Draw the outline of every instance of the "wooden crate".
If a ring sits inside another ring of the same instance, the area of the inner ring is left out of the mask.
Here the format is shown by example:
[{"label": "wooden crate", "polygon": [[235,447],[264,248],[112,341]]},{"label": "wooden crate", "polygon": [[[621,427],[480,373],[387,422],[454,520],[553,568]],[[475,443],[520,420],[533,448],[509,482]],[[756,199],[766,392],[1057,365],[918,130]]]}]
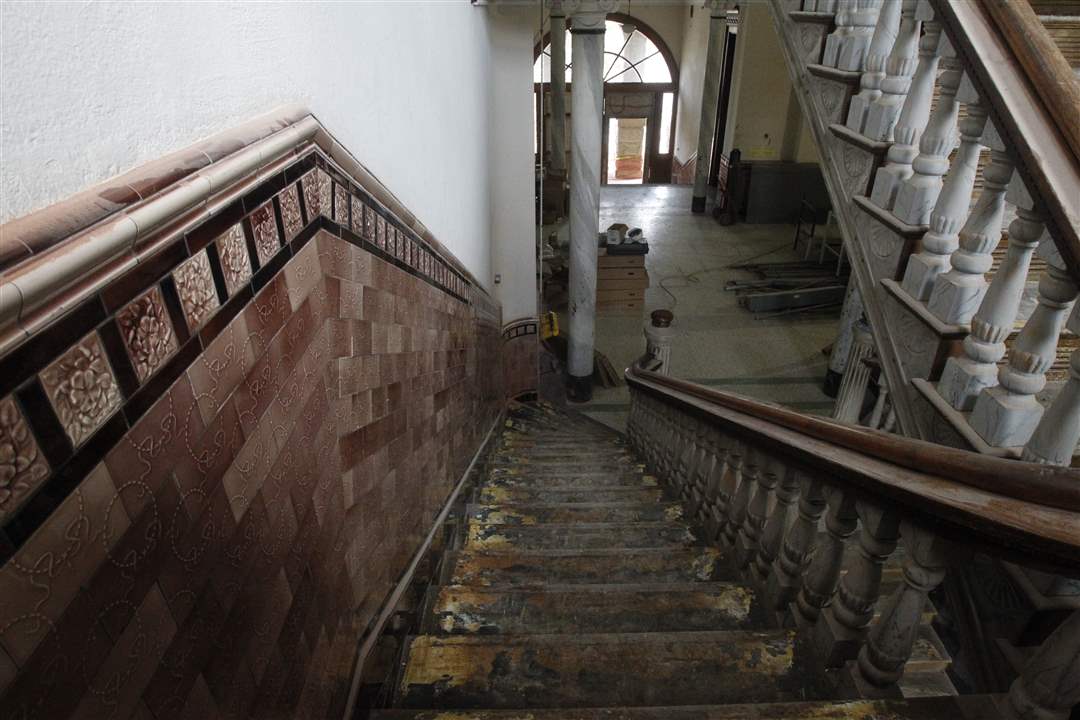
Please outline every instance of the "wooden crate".
[{"label": "wooden crate", "polygon": [[645,268],[644,255],[634,256],[620,256],[600,255],[598,259],[598,265],[599,269],[625,268]]},{"label": "wooden crate", "polygon": [[644,299],[637,299],[633,300],[597,302],[597,314],[603,316],[631,316],[635,315],[640,316],[644,308]]},{"label": "wooden crate", "polygon": [[619,302],[635,300],[644,300],[645,296],[645,288],[636,288],[632,289],[598,289],[597,294],[597,303],[612,302]]}]

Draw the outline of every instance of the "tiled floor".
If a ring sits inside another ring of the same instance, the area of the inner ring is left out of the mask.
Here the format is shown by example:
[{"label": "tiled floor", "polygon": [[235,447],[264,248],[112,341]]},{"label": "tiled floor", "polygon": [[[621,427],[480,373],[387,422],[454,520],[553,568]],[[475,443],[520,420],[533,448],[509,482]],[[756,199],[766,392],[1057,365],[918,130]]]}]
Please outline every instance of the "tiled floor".
[{"label": "tiled floor", "polygon": [[[750,274],[725,267],[760,256],[760,262],[797,260],[791,249],[794,227],[787,225],[747,225],[721,226],[710,216],[690,213],[691,188],[687,186],[604,186],[601,195],[600,227],[619,221],[643,229],[651,247],[645,261],[651,280],[642,317],[600,316],[597,323],[596,346],[620,371],[644,352],[643,327],[650,311],[660,308],[673,309],[678,330],[672,349],[672,374],[720,389],[785,404],[808,413],[830,414],[833,402],[820,390],[828,358],[821,352],[835,337],[839,311],[796,314],[762,320],[737,305],[735,294],[722,289],[728,279],[752,279]],[[579,408],[591,416],[620,430],[624,428],[629,399],[627,387],[608,389],[596,388],[592,402]],[[567,230],[564,225],[558,229],[565,241]]]}]

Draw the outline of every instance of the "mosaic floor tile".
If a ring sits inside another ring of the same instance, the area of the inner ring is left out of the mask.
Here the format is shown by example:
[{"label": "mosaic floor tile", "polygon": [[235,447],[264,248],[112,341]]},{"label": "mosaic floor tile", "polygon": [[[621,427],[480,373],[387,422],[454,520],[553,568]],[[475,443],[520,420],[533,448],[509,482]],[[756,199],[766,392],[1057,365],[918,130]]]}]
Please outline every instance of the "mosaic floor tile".
[{"label": "mosaic floor tile", "polygon": [[304,224],[301,215],[298,191],[295,182],[284,190],[278,195],[285,235],[285,241],[289,242],[295,238],[303,228]]},{"label": "mosaic floor tile", "polygon": [[197,255],[178,267],[173,275],[189,330],[194,330],[202,325],[204,321],[212,315],[219,305],[218,297],[206,251],[200,251]]},{"label": "mosaic floor tile", "polygon": [[0,401],[0,525],[30,496],[49,474],[49,468],[25,419],[13,398],[9,396]]},{"label": "mosaic floor tile", "polygon": [[251,279],[252,271],[251,264],[241,226],[237,223],[217,239],[216,243],[228,294],[232,296]]},{"label": "mosaic floor tile", "polygon": [[45,391],[66,433],[74,445],[78,446],[103,424],[121,404],[121,394],[97,333],[91,333],[71,348],[45,369],[40,376]]},{"label": "mosaic floor tile", "polygon": [[178,348],[177,339],[163,301],[159,287],[155,286],[119,312],[116,317],[116,321],[140,382],[145,382]]},{"label": "mosaic floor tile", "polygon": [[257,255],[260,265],[265,266],[274,256],[280,248],[281,244],[275,219],[272,204],[268,202],[258,208],[251,214],[250,219]]}]

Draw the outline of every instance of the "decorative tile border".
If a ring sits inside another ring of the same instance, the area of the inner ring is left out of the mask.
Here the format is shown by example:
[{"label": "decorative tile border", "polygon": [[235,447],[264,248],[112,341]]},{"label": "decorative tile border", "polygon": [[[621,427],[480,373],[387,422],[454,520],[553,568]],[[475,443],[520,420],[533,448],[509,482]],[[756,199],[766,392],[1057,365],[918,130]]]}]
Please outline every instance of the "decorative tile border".
[{"label": "decorative tile border", "polygon": [[535,318],[524,318],[506,324],[501,331],[504,386],[508,398],[518,399],[534,397],[538,389],[539,321]]},{"label": "decorative tile border", "polygon": [[[0,399],[0,416],[29,407],[17,434],[25,444],[21,474],[12,476],[6,496],[3,483],[5,445],[0,440],[0,498],[0,562],[14,554],[75,485],[76,468],[91,468],[213,341],[232,319],[320,229],[369,252],[474,308],[478,317],[498,318],[498,306],[439,253],[352,180],[314,145],[283,169],[190,230],[0,358]],[[54,478],[46,480],[38,476],[51,467]],[[27,448],[35,448],[34,459],[27,464]],[[18,508],[31,505],[34,512],[21,513]],[[32,468],[33,483],[22,479]],[[66,491],[56,484],[64,476]]]}]

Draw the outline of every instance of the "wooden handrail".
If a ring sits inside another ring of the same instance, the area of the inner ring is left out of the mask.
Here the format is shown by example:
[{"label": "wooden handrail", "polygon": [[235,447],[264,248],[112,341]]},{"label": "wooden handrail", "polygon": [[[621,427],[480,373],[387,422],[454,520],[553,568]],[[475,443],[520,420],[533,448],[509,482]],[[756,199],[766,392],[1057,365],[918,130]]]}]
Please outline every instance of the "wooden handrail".
[{"label": "wooden handrail", "polygon": [[635,367],[626,370],[627,384],[673,403],[694,406],[738,433],[797,457],[800,463],[825,471],[840,484],[850,482],[855,489],[887,499],[897,500],[943,526],[960,526],[975,533],[976,544],[987,544],[1036,564],[1080,574],[1080,470],[1000,459],[806,415],[776,405],[716,390]]},{"label": "wooden handrail", "polygon": [[1045,212],[1055,244],[1073,278],[1080,278],[1080,121],[1080,96],[1065,61],[1033,11],[1023,2],[1016,0],[961,2],[954,0],[932,0],[937,18],[942,22],[964,66],[974,80],[995,121],[995,126],[1019,161],[1018,168],[1039,208]]}]

